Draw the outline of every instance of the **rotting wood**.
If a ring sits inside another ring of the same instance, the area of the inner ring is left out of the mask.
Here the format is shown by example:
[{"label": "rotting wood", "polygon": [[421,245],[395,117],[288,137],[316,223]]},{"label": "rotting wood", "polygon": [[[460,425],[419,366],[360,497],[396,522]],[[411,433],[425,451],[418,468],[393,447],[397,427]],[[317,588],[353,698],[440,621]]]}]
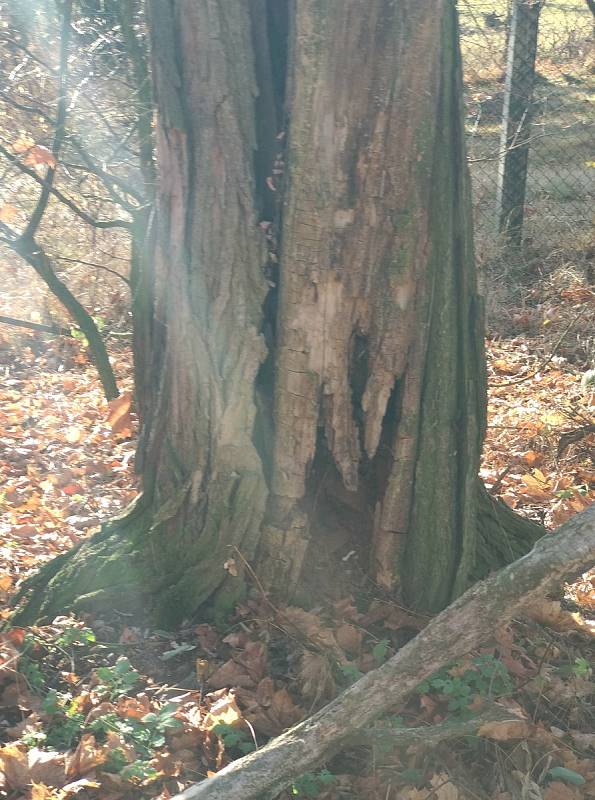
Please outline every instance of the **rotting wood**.
[{"label": "rotting wood", "polygon": [[273,797],[303,773],[317,767],[388,710],[403,702],[419,683],[446,664],[457,660],[491,637],[495,629],[526,609],[567,575],[589,568],[595,561],[595,507],[575,516],[554,534],[544,536],[529,554],[474,586],[440,614],[421,632],[384,665],[365,676],[313,716],[273,740],[261,749],[229,765],[214,776],[176,795],[174,800],[220,800],[238,797],[243,799]]}]

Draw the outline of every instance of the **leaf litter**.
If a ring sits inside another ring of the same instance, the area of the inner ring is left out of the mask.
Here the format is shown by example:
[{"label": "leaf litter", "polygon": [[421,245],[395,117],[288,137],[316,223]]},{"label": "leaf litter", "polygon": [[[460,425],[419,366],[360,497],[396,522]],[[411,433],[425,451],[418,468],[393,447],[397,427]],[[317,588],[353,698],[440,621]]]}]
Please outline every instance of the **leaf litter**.
[{"label": "leaf litter", "polygon": [[[428,620],[382,597],[349,596],[320,608],[275,607],[255,587],[222,628],[210,623],[188,624],[176,633],[142,627],[125,618],[58,617],[50,626],[8,629],[0,637],[0,797],[21,800],[170,798],[190,783],[205,778],[300,721],[388,658]],[[593,642],[594,576],[587,573],[558,599],[543,599],[525,621],[517,621],[496,632],[492,643],[424,683],[403,709],[389,709],[379,724],[390,728],[427,726],[472,715],[493,701],[517,716],[519,721],[485,723],[476,734],[432,748],[391,746],[390,737],[368,749],[357,747],[334,757],[321,771],[300,776],[282,797],[354,797],[411,800],[475,798],[569,800],[595,796]],[[0,592],[4,601],[35,568],[90,534],[100,521],[122,509],[138,491],[132,469],[135,429],[129,357],[121,352],[115,366],[125,393],[108,406],[78,343],[73,343],[60,372],[53,366],[51,346],[41,358],[24,350],[3,356],[7,378],[0,391],[0,424],[2,495]],[[593,433],[577,437],[559,454],[559,438],[593,422],[594,399],[569,361],[551,359],[544,367],[525,338],[489,342],[490,397],[489,426],[482,476],[488,488],[520,512],[554,528],[594,500]],[[232,575],[242,569],[235,558],[226,567]]]}]

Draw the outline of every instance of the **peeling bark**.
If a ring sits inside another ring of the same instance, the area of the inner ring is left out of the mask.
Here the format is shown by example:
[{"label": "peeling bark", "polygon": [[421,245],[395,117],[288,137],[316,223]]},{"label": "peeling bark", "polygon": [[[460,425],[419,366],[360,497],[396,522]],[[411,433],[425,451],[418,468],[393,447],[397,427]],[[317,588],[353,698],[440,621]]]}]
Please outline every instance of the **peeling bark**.
[{"label": "peeling bark", "polygon": [[[481,311],[476,294],[471,238],[467,219],[468,193],[461,124],[459,70],[454,11],[448,3],[347,2],[339,15],[334,4],[302,2],[296,9],[291,87],[287,185],[283,221],[275,418],[276,433],[271,505],[276,530],[292,531],[293,553],[300,551],[299,538],[307,539],[311,523],[303,511],[309,471],[316,456],[320,429],[346,488],[354,493],[369,474],[366,502],[373,522],[372,572],[380,586],[394,591],[401,570],[411,577],[404,583],[405,598],[419,607],[436,611],[468,585],[475,535],[475,484],[484,425],[484,379]],[[358,360],[363,370],[360,393],[353,393]],[[283,583],[300,575],[292,558],[290,575],[277,576]],[[399,402],[387,413],[390,399],[397,394]]]},{"label": "peeling bark", "polygon": [[[327,540],[348,530],[377,583],[419,609],[438,612],[476,578],[509,559],[497,538],[505,516],[489,512],[476,478],[485,426],[485,370],[481,301],[477,293],[470,226],[471,209],[462,130],[461,75],[454,3],[449,0],[249,0],[149,0],[154,92],[157,104],[158,188],[154,224],[140,257],[151,260],[138,297],[137,385],[143,422],[137,461],[143,476],[143,495],[130,515],[109,525],[58,567],[42,571],[49,588],[22,613],[48,617],[68,606],[91,608],[110,602],[151,606],[162,625],[178,623],[213,597],[218,608],[231,610],[243,588],[242,578],[230,578],[224,566],[237,546],[269,590],[287,596],[303,583],[305,564],[320,565]],[[280,148],[277,127],[286,129],[285,173],[274,187],[267,174]],[[272,217],[268,247],[261,227],[262,215]],[[522,551],[529,547],[535,532],[522,529]],[[27,583],[23,593],[33,593],[42,579]],[[478,536],[485,520],[489,535]]]}]

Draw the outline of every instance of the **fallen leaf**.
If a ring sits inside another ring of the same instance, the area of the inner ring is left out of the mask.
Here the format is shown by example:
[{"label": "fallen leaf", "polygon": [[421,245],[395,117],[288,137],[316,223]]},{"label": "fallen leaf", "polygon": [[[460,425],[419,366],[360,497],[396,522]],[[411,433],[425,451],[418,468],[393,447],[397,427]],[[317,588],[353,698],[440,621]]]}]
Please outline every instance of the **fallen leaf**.
[{"label": "fallen leaf", "polygon": [[580,614],[562,609],[560,602],[544,598],[540,598],[531,604],[525,613],[532,619],[559,632],[564,633],[579,630],[592,636],[593,632],[592,628],[587,624]]},{"label": "fallen leaf", "polygon": [[92,734],[84,734],[81,739],[75,751],[67,760],[67,777],[74,777],[83,775],[92,769],[104,763],[108,757],[108,750],[103,746],[97,746],[95,738]]},{"label": "fallen leaf", "polygon": [[581,790],[576,786],[572,786],[559,781],[552,781],[547,787],[543,796],[544,800],[579,800],[582,796]]},{"label": "fallen leaf", "polygon": [[33,145],[29,149],[24,161],[25,164],[34,167],[39,165],[46,164],[51,168],[55,168],[57,165],[57,160],[50,150],[42,145]]},{"label": "fallen leaf", "polygon": [[108,422],[114,434],[118,434],[123,437],[130,434],[132,423],[130,411],[132,400],[132,392],[126,392],[108,403],[109,410],[108,417]]},{"label": "fallen leaf", "polygon": [[90,789],[99,788],[102,786],[99,782],[85,778],[82,778],[67,784],[60,790],[60,800],[64,800],[77,794],[85,789]]},{"label": "fallen leaf", "polygon": [[221,689],[233,687],[237,687],[250,688],[255,686],[255,681],[252,679],[243,666],[230,659],[215,670],[210,676],[207,684],[210,689]]},{"label": "fallen leaf", "polygon": [[21,789],[28,785],[30,781],[30,777],[28,761],[26,751],[17,745],[10,744],[0,748],[0,771],[4,773],[5,779],[7,786],[13,789]]},{"label": "fallen leaf", "polygon": [[353,625],[348,623],[344,623],[335,630],[335,637],[340,647],[348,654],[355,656],[360,655],[363,636],[362,630]]},{"label": "fallen leaf", "polygon": [[332,698],[336,692],[336,685],[332,667],[327,657],[322,654],[305,651],[301,657],[297,678],[302,696],[315,703]]},{"label": "fallen leaf", "polygon": [[214,702],[205,716],[204,723],[205,730],[212,730],[217,724],[236,725],[242,720],[242,715],[236,701],[235,695],[228,691]]},{"label": "fallen leaf", "polygon": [[433,788],[432,796],[441,800],[458,800],[459,796],[459,791],[455,784],[452,783],[447,773],[437,773],[429,780]]},{"label": "fallen leaf", "polygon": [[66,431],[65,436],[65,440],[71,444],[78,443],[81,439],[83,435],[83,432],[81,428],[77,426],[70,426]]},{"label": "fallen leaf", "polygon": [[7,223],[10,223],[14,221],[16,217],[18,212],[17,208],[9,204],[4,204],[0,206],[0,221]]},{"label": "fallen leaf", "polygon": [[231,576],[236,577],[238,576],[238,570],[237,565],[235,559],[231,558],[224,562],[223,567],[226,571],[228,571]]},{"label": "fallen leaf", "polygon": [[33,783],[31,787],[30,800],[60,800],[63,795],[62,794],[58,794],[51,788],[42,783]]},{"label": "fallen leaf", "polygon": [[479,728],[477,732],[478,736],[490,739],[496,741],[506,741],[518,739],[524,739],[528,737],[530,732],[530,726],[527,720],[519,719],[517,720],[495,721],[486,723]]}]

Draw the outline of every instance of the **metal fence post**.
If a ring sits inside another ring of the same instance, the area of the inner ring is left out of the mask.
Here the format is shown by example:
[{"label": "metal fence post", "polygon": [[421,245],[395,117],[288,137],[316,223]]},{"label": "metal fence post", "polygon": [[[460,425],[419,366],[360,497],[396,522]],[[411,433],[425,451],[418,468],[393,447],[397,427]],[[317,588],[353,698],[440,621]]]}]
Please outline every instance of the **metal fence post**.
[{"label": "metal fence post", "polygon": [[540,12],[543,6],[543,0],[513,0],[507,55],[497,190],[497,210],[499,231],[505,234],[508,243],[514,247],[521,247],[531,127],[531,109],[535,76],[535,66]]}]

